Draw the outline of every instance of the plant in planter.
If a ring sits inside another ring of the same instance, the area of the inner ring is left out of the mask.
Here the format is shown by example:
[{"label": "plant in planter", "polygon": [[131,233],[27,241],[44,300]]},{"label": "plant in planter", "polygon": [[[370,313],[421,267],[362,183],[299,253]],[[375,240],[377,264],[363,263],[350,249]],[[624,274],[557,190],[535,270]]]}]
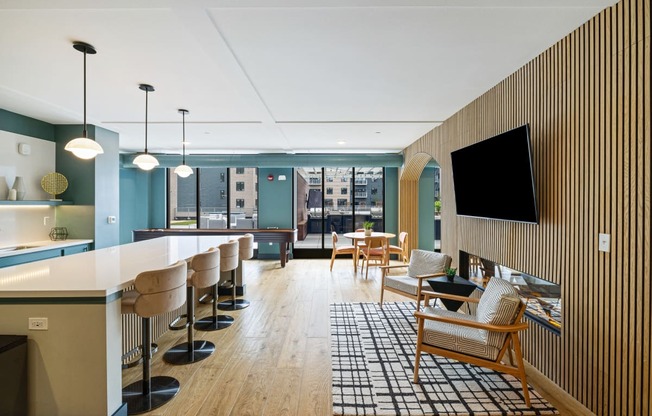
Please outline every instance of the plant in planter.
[{"label": "plant in planter", "polygon": [[370,221],[366,221],[363,223],[363,227],[365,231],[365,235],[368,236],[370,236],[373,230],[372,227],[373,229],[374,222]]},{"label": "plant in planter", "polygon": [[446,276],[447,276],[449,280],[453,280],[456,274],[456,268],[446,268],[445,270]]},{"label": "plant in planter", "polygon": [[434,210],[436,215],[439,215],[441,212],[441,201],[439,200],[434,202]]}]

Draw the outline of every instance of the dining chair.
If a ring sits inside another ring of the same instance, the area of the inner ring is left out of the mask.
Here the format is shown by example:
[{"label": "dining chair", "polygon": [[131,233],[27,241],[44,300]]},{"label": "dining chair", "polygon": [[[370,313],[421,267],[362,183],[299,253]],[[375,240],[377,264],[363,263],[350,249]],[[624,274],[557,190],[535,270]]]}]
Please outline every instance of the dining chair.
[{"label": "dining chair", "polygon": [[388,256],[387,248],[388,244],[387,236],[366,236],[364,240],[364,246],[358,249],[363,257],[363,269],[366,263],[365,280],[368,276],[369,266],[369,262],[372,261],[381,266],[387,264]]},{"label": "dining chair", "polygon": [[408,263],[409,261],[408,233],[404,231],[399,234],[399,246],[393,245],[389,245],[389,255],[394,254],[398,254],[398,259],[404,263]]},{"label": "dining chair", "polygon": [[332,231],[332,253],[330,265],[330,270],[331,272],[333,267],[334,261],[336,256],[342,254],[350,254],[353,260],[354,272],[357,272],[357,259],[359,252],[355,245],[342,245],[338,246],[338,240],[339,240],[337,232]]}]

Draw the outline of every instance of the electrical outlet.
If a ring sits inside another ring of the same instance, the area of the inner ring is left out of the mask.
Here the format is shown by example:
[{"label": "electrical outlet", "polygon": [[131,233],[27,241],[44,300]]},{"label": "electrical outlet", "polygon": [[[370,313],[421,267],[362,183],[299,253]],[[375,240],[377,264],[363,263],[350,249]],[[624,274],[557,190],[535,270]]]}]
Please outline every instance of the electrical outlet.
[{"label": "electrical outlet", "polygon": [[31,330],[48,330],[48,318],[46,317],[31,317],[29,318],[28,319],[28,329]]},{"label": "electrical outlet", "polygon": [[610,234],[606,234],[600,233],[599,236],[599,251],[605,252],[609,252],[610,250]]},{"label": "electrical outlet", "polygon": [[116,223],[117,219],[116,220],[116,216],[108,216],[107,219],[107,223],[112,224]]}]

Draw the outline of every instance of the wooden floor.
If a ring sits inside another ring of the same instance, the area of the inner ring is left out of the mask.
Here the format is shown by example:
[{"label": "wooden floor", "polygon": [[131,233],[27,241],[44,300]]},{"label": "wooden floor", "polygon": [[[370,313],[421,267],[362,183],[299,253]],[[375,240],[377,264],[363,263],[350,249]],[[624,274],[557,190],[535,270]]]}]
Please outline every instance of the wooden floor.
[{"label": "wooden floor", "polygon": [[[153,358],[152,375],[168,375],[179,379],[181,389],[177,396],[165,405],[147,414],[172,416],[183,415],[316,415],[321,416],[332,415],[331,390],[329,304],[337,302],[378,302],[380,293],[380,272],[372,266],[367,280],[360,272],[353,274],[351,259],[336,259],[332,272],[329,271],[329,259],[291,260],[283,269],[277,261],[246,260],[244,267],[247,290],[245,298],[251,302],[251,306],[243,310],[227,313],[235,317],[235,323],[227,329],[211,332],[195,332],[196,339],[206,339],[216,344],[216,352],[205,360],[191,365],[173,366],[162,361],[163,352],[172,346],[186,340],[186,331],[170,331],[157,340],[159,351]],[[142,378],[142,366],[123,371],[123,386]],[[210,305],[201,305],[195,314],[199,318],[210,315]],[[385,301],[405,301],[409,299],[386,291]],[[563,414],[572,414],[560,408]]]}]

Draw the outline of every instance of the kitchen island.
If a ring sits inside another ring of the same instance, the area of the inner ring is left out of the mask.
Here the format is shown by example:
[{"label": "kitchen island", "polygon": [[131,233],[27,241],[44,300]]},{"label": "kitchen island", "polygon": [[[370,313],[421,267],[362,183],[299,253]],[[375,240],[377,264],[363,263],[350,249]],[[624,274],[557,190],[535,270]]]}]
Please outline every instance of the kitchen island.
[{"label": "kitchen island", "polygon": [[[130,286],[140,272],[164,267],[228,241],[232,236],[177,236],[159,238],[81,253],[70,256],[58,257],[0,269],[0,334],[28,335],[28,415],[102,415],[127,414],[122,402],[121,367],[122,345],[121,308],[120,301],[122,290]],[[47,318],[47,329],[28,330],[29,318]]]}]

